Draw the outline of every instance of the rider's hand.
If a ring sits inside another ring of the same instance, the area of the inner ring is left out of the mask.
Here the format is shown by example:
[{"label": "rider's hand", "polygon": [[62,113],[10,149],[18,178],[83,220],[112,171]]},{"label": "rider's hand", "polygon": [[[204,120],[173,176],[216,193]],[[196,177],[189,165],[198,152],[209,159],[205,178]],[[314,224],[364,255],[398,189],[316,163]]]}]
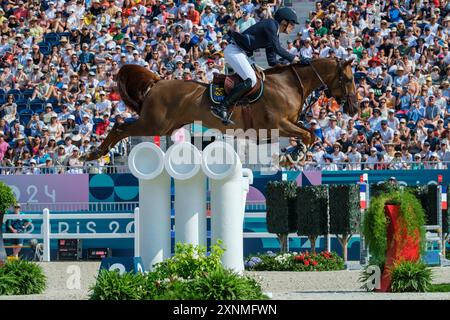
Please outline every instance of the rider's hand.
[{"label": "rider's hand", "polygon": [[295,57],[292,61],[292,63],[296,63],[300,62],[300,60],[299,56],[295,56]]}]

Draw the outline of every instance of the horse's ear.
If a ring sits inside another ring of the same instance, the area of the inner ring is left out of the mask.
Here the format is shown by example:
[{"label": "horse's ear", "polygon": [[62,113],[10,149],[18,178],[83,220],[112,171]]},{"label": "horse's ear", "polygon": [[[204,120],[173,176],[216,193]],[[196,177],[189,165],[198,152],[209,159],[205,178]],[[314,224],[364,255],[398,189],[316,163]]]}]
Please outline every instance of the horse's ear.
[{"label": "horse's ear", "polygon": [[350,58],[352,59],[345,60],[343,64],[343,67],[345,67],[349,65],[351,65],[352,61],[353,63],[354,58]]}]

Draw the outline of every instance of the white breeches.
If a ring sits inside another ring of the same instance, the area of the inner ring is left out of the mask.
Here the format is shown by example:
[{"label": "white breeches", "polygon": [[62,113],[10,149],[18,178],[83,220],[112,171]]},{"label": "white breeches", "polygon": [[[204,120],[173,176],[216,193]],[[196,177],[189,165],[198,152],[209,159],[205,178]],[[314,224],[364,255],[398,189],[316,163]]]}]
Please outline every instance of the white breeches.
[{"label": "white breeches", "polygon": [[245,52],[235,44],[230,43],[225,47],[224,54],[225,60],[242,79],[245,80],[250,77],[252,84],[252,88],[257,84],[257,78],[255,72],[252,67],[249,61]]}]

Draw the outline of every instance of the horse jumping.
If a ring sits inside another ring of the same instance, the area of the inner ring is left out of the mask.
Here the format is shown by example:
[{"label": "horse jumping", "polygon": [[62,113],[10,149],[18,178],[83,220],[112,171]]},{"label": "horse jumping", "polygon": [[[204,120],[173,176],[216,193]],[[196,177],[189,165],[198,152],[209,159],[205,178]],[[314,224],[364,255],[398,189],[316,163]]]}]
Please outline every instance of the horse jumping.
[{"label": "horse jumping", "polygon": [[217,129],[224,133],[228,129],[255,129],[258,133],[259,129],[279,129],[279,135],[287,137],[298,137],[308,146],[314,142],[315,138],[314,134],[298,125],[298,120],[301,113],[305,99],[315,90],[322,87],[328,96],[333,97],[343,104],[344,112],[352,116],[359,110],[351,65],[352,60],[346,61],[339,60],[332,58],[313,59],[307,66],[297,63],[288,65],[278,66],[265,70],[264,94],[259,100],[247,107],[247,114],[240,112],[234,112],[231,119],[234,123],[226,126],[210,112],[211,102],[208,92],[208,84],[190,80],[161,80],[153,73],[142,67],[135,65],[126,65],[121,68],[117,76],[117,83],[120,95],[125,104],[139,114],[139,118],[135,122],[116,123],[102,144],[97,148],[85,155],[84,159],[89,161],[97,159],[106,154],[119,141],[130,136],[161,136],[170,135],[175,130],[194,121],[201,121],[204,126]]}]

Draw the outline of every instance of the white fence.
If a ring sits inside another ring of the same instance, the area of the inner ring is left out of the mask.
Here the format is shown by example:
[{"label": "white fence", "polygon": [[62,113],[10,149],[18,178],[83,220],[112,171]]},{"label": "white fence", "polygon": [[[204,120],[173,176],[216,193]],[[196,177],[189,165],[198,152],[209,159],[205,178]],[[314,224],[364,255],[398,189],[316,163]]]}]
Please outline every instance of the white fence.
[{"label": "white fence", "polygon": [[[50,261],[50,239],[122,239],[129,238],[138,239],[139,237],[138,233],[86,233],[51,233],[51,220],[63,219],[68,220],[93,219],[134,219],[135,226],[137,226],[139,222],[139,208],[135,208],[134,213],[97,213],[93,214],[89,213],[75,214],[50,214],[49,208],[44,209],[42,214],[19,214],[21,215],[9,214],[5,215],[5,220],[21,220],[25,219],[42,220],[41,234],[21,233],[6,233],[2,236],[6,239],[37,239],[42,240],[44,249],[43,256],[43,261],[48,262]],[[135,250],[138,242],[135,239]],[[139,230],[139,228],[135,228],[135,230]]]},{"label": "white fence", "polygon": [[[55,239],[125,239],[130,238],[134,239],[134,246],[135,252],[138,252],[139,240],[138,228],[139,224],[139,208],[135,207],[133,213],[112,213],[108,212],[98,213],[51,213],[48,208],[43,209],[42,214],[8,214],[4,216],[4,220],[22,220],[27,219],[38,220],[42,220],[41,230],[41,234],[29,233],[3,233],[4,239],[36,239],[42,241],[44,250],[43,255],[43,261],[50,262],[50,240]],[[51,222],[57,220],[85,220],[88,219],[130,219],[134,220],[134,233],[70,233],[66,232],[56,233],[51,233]],[[275,238],[277,235],[266,232],[244,232],[244,238]],[[266,218],[266,211],[245,213],[245,218]],[[258,209],[264,210],[265,205],[261,202],[247,203],[253,210]],[[291,237],[296,236],[292,233]]]}]

